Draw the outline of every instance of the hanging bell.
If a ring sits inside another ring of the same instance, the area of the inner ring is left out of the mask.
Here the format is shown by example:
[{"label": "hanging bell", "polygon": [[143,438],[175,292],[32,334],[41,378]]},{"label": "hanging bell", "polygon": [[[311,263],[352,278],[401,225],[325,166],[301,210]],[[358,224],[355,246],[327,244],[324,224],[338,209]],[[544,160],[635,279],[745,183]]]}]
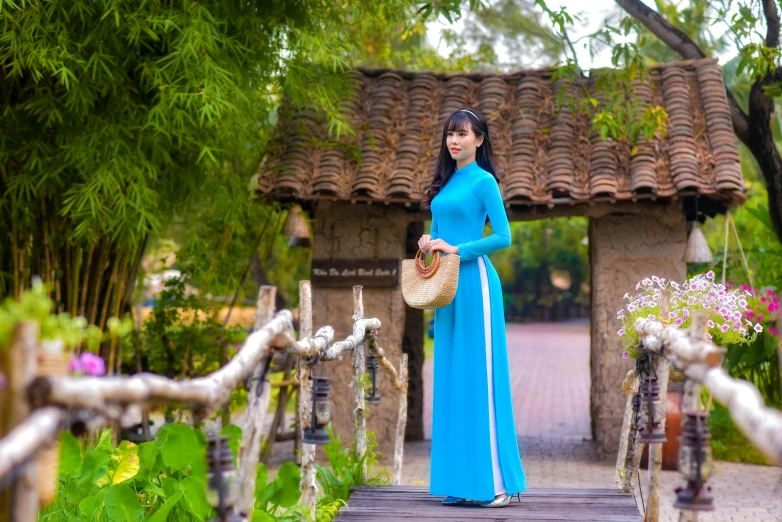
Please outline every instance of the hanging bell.
[{"label": "hanging bell", "polygon": [[687,263],[709,263],[713,262],[713,256],[707,241],[701,229],[694,223],[689,236],[685,253],[684,260]]},{"label": "hanging bell", "polygon": [[293,247],[311,248],[312,244],[309,226],[302,207],[297,203],[289,211],[285,222],[282,229],[282,234],[290,238],[287,246]]}]

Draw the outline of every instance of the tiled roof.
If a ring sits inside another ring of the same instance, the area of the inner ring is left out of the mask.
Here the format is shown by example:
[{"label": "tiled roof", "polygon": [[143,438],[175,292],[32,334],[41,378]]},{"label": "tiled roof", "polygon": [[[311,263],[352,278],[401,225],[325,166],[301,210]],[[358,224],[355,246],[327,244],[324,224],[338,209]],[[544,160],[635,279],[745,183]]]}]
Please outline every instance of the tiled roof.
[{"label": "tiled roof", "polygon": [[[636,96],[642,103],[663,105],[671,120],[665,136],[639,142],[634,156],[628,143],[603,140],[593,131],[588,116],[575,109],[557,109],[557,94],[564,79],[552,80],[552,71],[519,71],[508,74],[442,74],[357,68],[349,73],[356,95],[341,107],[358,133],[329,143],[323,114],[310,110],[297,110],[284,103],[279,112],[279,123],[270,154],[259,170],[259,191],[277,198],[305,200],[322,198],[363,199],[391,202],[418,202],[430,180],[439,150],[442,128],[447,116],[460,107],[477,107],[488,118],[505,202],[518,204],[574,202],[602,199],[617,200],[699,194],[725,202],[729,206],[743,200],[744,186],[725,88],[719,66],[712,59],[655,65],[647,82],[635,82]],[[578,97],[584,90],[572,82],[568,91]]]}]

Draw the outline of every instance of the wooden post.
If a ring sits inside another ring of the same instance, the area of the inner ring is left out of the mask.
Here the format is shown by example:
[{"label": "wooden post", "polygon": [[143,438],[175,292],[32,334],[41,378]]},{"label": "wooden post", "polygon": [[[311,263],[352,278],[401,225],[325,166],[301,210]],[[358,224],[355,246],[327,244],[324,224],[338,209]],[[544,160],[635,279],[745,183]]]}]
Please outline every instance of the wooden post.
[{"label": "wooden post", "polygon": [[[365,343],[360,343],[355,347],[354,354],[354,369],[353,384],[355,392],[355,404],[353,412],[353,416],[354,430],[356,442],[356,455],[358,459],[362,459],[366,453],[367,446],[365,408],[365,392],[363,384],[363,380],[366,369],[366,362]],[[353,320],[357,321],[364,318],[362,286],[358,285],[353,287],[354,311]],[[367,470],[365,460],[361,468],[361,476],[358,483],[362,483],[366,480]]]},{"label": "wooden post", "polygon": [[[255,491],[258,462],[265,418],[268,411],[271,395],[271,387],[268,382],[268,376],[262,376],[266,362],[262,361],[252,373],[251,385],[248,394],[248,403],[242,424],[243,430],[240,465],[241,488],[236,505],[239,513],[251,515],[255,501]],[[259,330],[274,317],[275,307],[276,287],[263,285],[259,290],[254,330]],[[259,386],[262,391],[259,396]]]},{"label": "wooden post", "polygon": [[632,468],[635,442],[638,438],[636,430],[635,421],[633,417],[633,396],[638,392],[639,380],[637,375],[634,370],[630,370],[623,384],[628,393],[623,420],[622,430],[620,436],[620,443],[617,458],[614,486],[620,491],[627,493],[632,492],[632,475],[638,470]]},{"label": "wooden post", "polygon": [[[0,435],[5,435],[24,420],[30,413],[26,392],[27,387],[36,374],[36,354],[39,332],[39,324],[32,322],[22,322],[17,324],[13,334],[12,341],[6,356],[7,365],[6,370],[7,387],[3,409],[2,429]],[[39,504],[36,460],[32,459],[23,469],[10,488],[0,495],[0,522],[36,522]]]},{"label": "wooden post", "polygon": [[[315,445],[307,444],[301,441],[301,484],[302,500],[309,509],[309,520],[315,520],[317,495],[315,464]],[[300,383],[298,397],[299,406],[298,419],[301,433],[310,426],[312,385],[309,366],[300,357],[299,362],[299,379]],[[312,300],[311,282],[306,280],[299,283],[300,300],[299,298],[300,323],[299,340],[311,337],[313,333]]]},{"label": "wooden post", "polygon": [[399,376],[399,380],[402,384],[402,389],[398,391],[398,418],[396,432],[394,459],[393,485],[401,485],[402,468],[404,455],[404,443],[407,417],[408,387],[408,357],[406,353],[403,353],[401,358]]},{"label": "wooden post", "polygon": [[[658,522],[659,518],[660,487],[662,466],[662,443],[650,443],[649,452],[648,474],[649,478],[645,522]],[[665,421],[664,410],[667,398],[667,391],[670,369],[670,363],[663,353],[655,358],[655,372],[659,385],[661,403],[654,408],[662,408],[663,412],[660,428],[665,430]],[[659,309],[660,319],[663,324],[668,324],[670,320],[670,291],[665,291],[661,293]]]},{"label": "wooden post", "polygon": [[[693,379],[685,378],[682,403],[682,418],[684,420],[686,413],[701,412],[701,385]],[[705,340],[708,329],[708,316],[706,312],[700,310],[693,313],[692,318],[692,322],[688,332],[690,337],[695,340]],[[680,510],[679,522],[696,522],[698,519],[698,511],[688,510]]]}]

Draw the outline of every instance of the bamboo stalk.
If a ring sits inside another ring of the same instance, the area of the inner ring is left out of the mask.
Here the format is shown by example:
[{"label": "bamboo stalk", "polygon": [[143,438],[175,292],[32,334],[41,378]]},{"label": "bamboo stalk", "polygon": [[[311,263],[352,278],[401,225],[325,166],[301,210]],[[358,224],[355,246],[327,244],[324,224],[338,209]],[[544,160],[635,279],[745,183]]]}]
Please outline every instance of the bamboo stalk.
[{"label": "bamboo stalk", "polygon": [[406,353],[402,353],[399,374],[399,379],[402,384],[402,389],[398,394],[398,415],[395,438],[394,462],[393,485],[401,485],[402,469],[404,454],[404,444],[407,416],[407,407],[408,397],[407,393],[408,377],[408,357]]},{"label": "bamboo stalk", "polygon": [[[302,494],[302,501],[308,509],[307,518],[314,521],[316,514],[316,505],[317,495],[315,465],[314,461],[315,455],[315,445],[302,442],[301,447],[302,454],[301,461],[301,480],[300,487]],[[299,390],[299,408],[298,415],[301,432],[310,427],[311,411],[312,382],[309,377],[310,369],[300,355],[299,362],[299,379],[301,383]],[[306,280],[299,283],[299,291],[300,295],[299,304],[299,322],[300,326],[299,339],[303,340],[311,337],[313,325],[311,282]]]},{"label": "bamboo stalk", "polygon": [[[95,249],[95,245],[94,243],[90,245],[89,252],[86,257],[86,264],[84,267],[84,275],[81,287],[81,295],[78,307],[78,315],[86,317],[86,310],[87,296],[90,285],[92,260]],[[75,312],[74,315],[77,315]]]},{"label": "bamboo stalk", "polygon": [[[271,387],[266,385],[268,377],[265,373],[266,368],[264,362],[259,362],[254,369],[252,383],[248,392],[248,404],[242,424],[243,430],[240,467],[241,485],[239,496],[236,505],[239,513],[252,513],[255,497],[256,480],[264,423],[269,406],[271,395]],[[257,305],[256,318],[254,330],[259,331],[272,320],[274,314],[276,291],[275,286],[262,286],[259,290]],[[264,359],[272,356],[268,354]]]},{"label": "bamboo stalk", "polygon": [[[367,473],[366,461],[364,459],[367,448],[365,405],[365,392],[363,384],[363,378],[366,371],[366,356],[364,342],[355,345],[354,356],[354,366],[353,385],[355,394],[354,399],[353,420],[356,445],[356,455],[358,460],[363,460],[360,472],[359,482],[362,483],[366,479]],[[356,321],[363,319],[364,314],[363,303],[362,286],[358,285],[353,287],[353,293],[354,309],[353,320]]]},{"label": "bamboo stalk", "polygon": [[45,263],[45,281],[49,282],[53,282],[52,271],[52,266],[50,254],[49,242],[48,219],[46,209],[45,198],[41,198],[40,202],[41,204],[41,220],[43,232],[43,247]]}]

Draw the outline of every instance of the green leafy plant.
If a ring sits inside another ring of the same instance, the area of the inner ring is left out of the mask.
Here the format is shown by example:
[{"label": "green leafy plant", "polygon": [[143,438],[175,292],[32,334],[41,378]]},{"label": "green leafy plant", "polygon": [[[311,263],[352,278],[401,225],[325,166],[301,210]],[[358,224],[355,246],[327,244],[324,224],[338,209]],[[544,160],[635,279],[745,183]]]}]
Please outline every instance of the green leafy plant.
[{"label": "green leafy plant", "polygon": [[30,289],[23,293],[18,301],[8,297],[0,307],[0,350],[7,349],[16,325],[22,321],[38,323],[40,330],[40,339],[45,340],[61,339],[67,349],[74,349],[84,341],[90,351],[96,351],[102,342],[125,336],[133,329],[132,321],[128,318],[123,321],[113,318],[108,321],[108,331],[104,332],[94,325],[88,325],[84,317],[71,317],[69,313],[52,314],[55,304],[48,294],[46,286],[37,278]]},{"label": "green leafy plant", "polygon": [[[173,423],[161,426],[153,441],[137,444],[123,440],[116,448],[111,444],[111,430],[101,432],[96,441],[84,447],[69,431],[61,433],[59,469],[60,487],[55,502],[39,515],[39,521],[120,522],[132,521],[161,522],[168,520],[202,522],[215,515],[206,498],[206,438],[203,432],[184,424]],[[275,478],[267,483],[268,469],[262,464],[258,464],[256,480],[256,499],[251,519],[256,522],[291,522],[303,520],[304,509],[300,504],[300,470],[293,462],[286,462],[280,469]],[[221,430],[236,459],[243,431],[238,426],[228,425]]]},{"label": "green leafy plant", "polygon": [[[330,442],[324,446],[331,468],[316,465],[317,479],[322,488],[323,492],[318,501],[318,511],[330,512],[341,502],[347,502],[352,487],[362,485],[382,485],[390,483],[390,473],[384,468],[376,469],[377,455],[374,449],[376,445],[376,440],[373,433],[367,431],[367,451],[360,459],[357,454],[354,441],[349,448],[342,448],[341,437],[335,437],[330,423],[327,429],[330,437]],[[363,480],[360,473],[364,465],[367,469],[367,477]]]}]

